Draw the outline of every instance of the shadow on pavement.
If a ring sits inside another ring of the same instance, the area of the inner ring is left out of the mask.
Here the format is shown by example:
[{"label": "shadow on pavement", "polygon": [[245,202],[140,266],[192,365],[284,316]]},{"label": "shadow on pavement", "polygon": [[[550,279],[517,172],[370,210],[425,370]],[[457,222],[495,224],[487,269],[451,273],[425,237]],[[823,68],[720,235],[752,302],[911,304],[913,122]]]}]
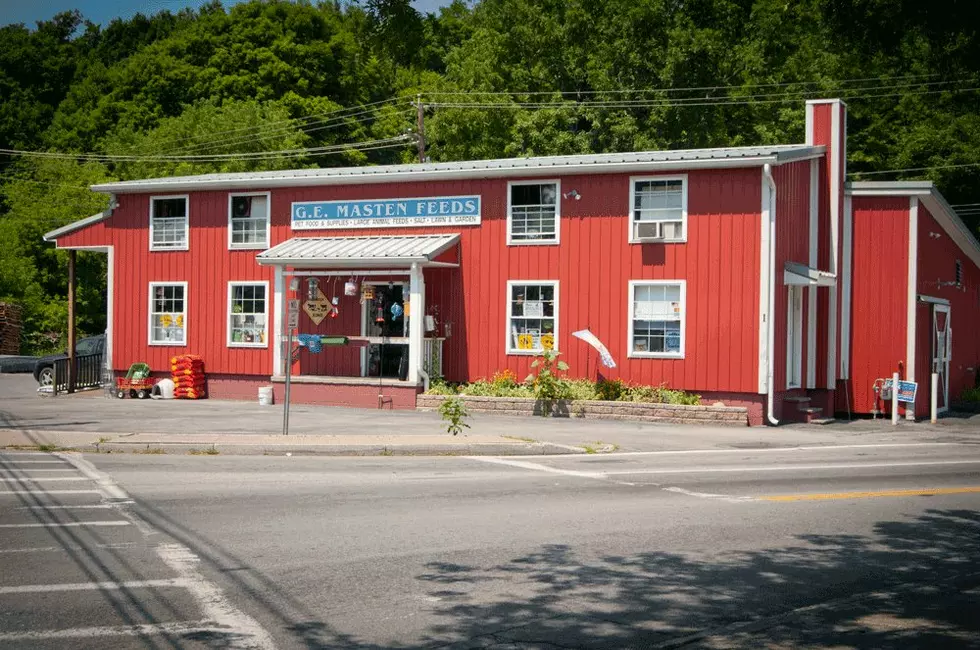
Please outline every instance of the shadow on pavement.
[{"label": "shadow on pavement", "polygon": [[218,545],[181,526],[150,505],[140,502],[140,511],[151,523],[190,547],[203,561],[247,595],[260,619],[290,637],[289,647],[375,650],[381,648],[505,648],[510,649],[704,647],[749,648],[980,648],[980,512],[973,510],[931,510],[916,519],[878,523],[873,536],[800,536],[794,545],[761,551],[720,553],[709,561],[678,553],[656,552],[583,560],[569,545],[549,545],[501,565],[485,567],[442,562],[428,564],[417,578],[432,601],[425,614],[436,621],[419,640],[394,639],[378,644],[342,634],[263,575]]}]

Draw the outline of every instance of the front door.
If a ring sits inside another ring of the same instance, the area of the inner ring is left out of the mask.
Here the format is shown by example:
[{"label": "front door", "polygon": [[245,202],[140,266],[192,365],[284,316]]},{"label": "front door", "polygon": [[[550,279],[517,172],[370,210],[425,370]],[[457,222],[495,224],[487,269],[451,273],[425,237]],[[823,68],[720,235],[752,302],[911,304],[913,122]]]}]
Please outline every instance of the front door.
[{"label": "front door", "polygon": [[948,410],[949,388],[949,369],[951,350],[950,305],[935,304],[933,308],[933,337],[932,372],[939,374],[937,397],[937,412],[944,412]]},{"label": "front door", "polygon": [[408,332],[407,319],[404,315],[404,299],[407,292],[403,282],[377,284],[369,283],[373,291],[373,297],[363,301],[362,322],[362,336],[371,337],[372,341],[362,350],[362,376],[367,377],[403,378],[407,371],[407,345],[402,343]]}]

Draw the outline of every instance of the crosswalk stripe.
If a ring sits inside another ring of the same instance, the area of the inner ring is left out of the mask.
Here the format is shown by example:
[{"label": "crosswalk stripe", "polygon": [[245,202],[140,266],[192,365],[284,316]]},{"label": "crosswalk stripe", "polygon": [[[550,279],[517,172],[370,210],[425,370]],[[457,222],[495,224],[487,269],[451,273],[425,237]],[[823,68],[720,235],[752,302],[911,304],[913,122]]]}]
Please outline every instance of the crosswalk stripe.
[{"label": "crosswalk stripe", "polygon": [[0,595],[76,591],[95,591],[152,588],[182,588],[187,586],[187,581],[182,578],[168,578],[170,579],[138,580],[118,582],[113,581],[57,584],[25,585],[0,587]]},{"label": "crosswalk stripe", "polygon": [[28,481],[35,482],[43,481],[47,482],[58,481],[86,481],[90,479],[83,477],[25,477],[9,478],[0,477],[0,482],[9,482],[16,483]]},{"label": "crosswalk stripe", "polygon": [[97,527],[118,526],[125,526],[132,525],[130,521],[122,520],[114,520],[110,521],[74,522],[66,522],[58,523],[54,522],[36,523],[12,524],[0,524],[0,528],[4,529],[23,528],[45,528],[74,527],[93,526]]}]

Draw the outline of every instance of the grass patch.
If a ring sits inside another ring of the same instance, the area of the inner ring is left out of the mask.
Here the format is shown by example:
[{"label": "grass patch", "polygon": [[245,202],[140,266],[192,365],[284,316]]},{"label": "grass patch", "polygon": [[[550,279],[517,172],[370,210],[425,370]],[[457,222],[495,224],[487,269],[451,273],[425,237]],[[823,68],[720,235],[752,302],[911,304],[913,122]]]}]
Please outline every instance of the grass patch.
[{"label": "grass patch", "polygon": [[394,455],[392,450],[387,448],[386,448],[379,452],[380,457],[381,456],[392,456]]},{"label": "grass patch", "polygon": [[140,449],[138,448],[133,450],[132,453],[137,454],[158,455],[162,455],[167,453],[163,448],[147,446],[145,449]]},{"label": "grass patch", "polygon": [[31,445],[5,445],[0,448],[8,450],[21,451],[61,452],[70,452],[77,451],[77,449],[73,447],[65,447],[51,444]]},{"label": "grass patch", "polygon": [[980,387],[965,389],[960,395],[960,401],[965,402],[976,404],[980,404]]},{"label": "grass patch", "polygon": [[204,449],[192,449],[187,452],[191,455],[209,455],[207,456],[219,455],[219,452],[213,444],[212,446]]},{"label": "grass patch", "polygon": [[508,439],[529,443],[537,443],[538,440],[529,437],[508,435],[504,435],[501,437]]},{"label": "grass patch", "polygon": [[600,440],[584,444],[582,446],[586,454],[610,453],[619,449],[619,445],[612,443],[606,443]]}]

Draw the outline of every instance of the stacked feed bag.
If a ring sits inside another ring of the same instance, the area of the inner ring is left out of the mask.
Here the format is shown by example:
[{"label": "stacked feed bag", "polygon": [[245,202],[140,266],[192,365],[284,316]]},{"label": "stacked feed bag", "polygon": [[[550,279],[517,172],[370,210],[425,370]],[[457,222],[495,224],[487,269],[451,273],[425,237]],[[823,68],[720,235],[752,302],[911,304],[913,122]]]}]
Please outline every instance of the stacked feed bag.
[{"label": "stacked feed bag", "polygon": [[171,358],[171,371],[174,384],[174,397],[178,399],[198,399],[206,397],[206,380],[203,359],[197,355],[180,355]]}]

